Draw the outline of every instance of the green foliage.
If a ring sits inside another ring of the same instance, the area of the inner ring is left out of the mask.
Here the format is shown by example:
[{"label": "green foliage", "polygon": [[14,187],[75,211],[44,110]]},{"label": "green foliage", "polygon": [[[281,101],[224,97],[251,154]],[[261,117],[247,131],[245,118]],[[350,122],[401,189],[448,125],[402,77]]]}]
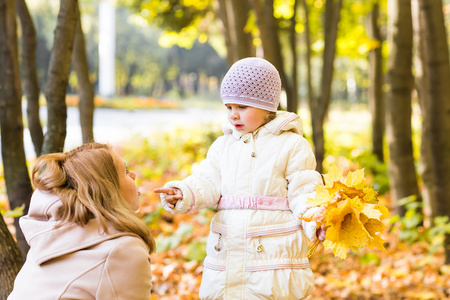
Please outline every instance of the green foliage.
[{"label": "green foliage", "polygon": [[[124,158],[129,164],[140,167],[140,177],[149,180],[172,177],[185,177],[191,173],[192,166],[204,159],[209,148],[213,141],[219,136],[219,132],[200,130],[202,129],[178,129],[173,132],[167,133],[160,133],[148,139],[140,138],[135,138],[133,144],[128,144],[123,147]],[[139,148],[134,145],[139,143]]]},{"label": "green foliage", "polygon": [[341,21],[339,25],[339,34],[337,42],[337,48],[338,54],[354,58],[363,56],[364,57],[366,56],[367,52],[376,46],[369,38],[366,31],[366,23],[365,19],[372,8],[372,6],[368,5],[367,1],[358,0],[354,1],[344,1],[342,10],[341,11]]},{"label": "green foliage", "polygon": [[141,18],[145,19],[147,23],[158,27],[163,30],[162,34],[159,40],[160,45],[164,47],[169,48],[175,45],[189,49],[193,46],[196,40],[205,43],[208,39],[208,35],[219,31],[215,23],[215,14],[213,13],[211,0],[156,0],[140,2],[135,0],[122,0],[118,2],[131,8],[138,13]]},{"label": "green foliage", "polygon": [[[386,162],[380,162],[376,156],[372,153],[370,135],[368,134],[369,128],[365,126],[364,118],[370,119],[370,117],[358,112],[349,113],[345,112],[335,112],[339,121],[338,123],[332,122],[328,122],[325,132],[325,150],[326,156],[324,162],[325,173],[329,166],[334,164],[338,166],[343,170],[354,170],[364,168],[365,174],[369,177],[372,182],[370,183],[374,189],[380,195],[386,194],[389,190],[389,180]],[[358,115],[361,119],[355,119],[354,115]]]},{"label": "green foliage", "polygon": [[165,213],[165,210],[161,205],[158,209],[152,212],[148,213],[147,212],[143,218],[144,223],[151,227],[154,227],[158,225],[158,222],[163,214]]},{"label": "green foliage", "polygon": [[448,216],[442,216],[434,218],[431,226],[427,227],[422,226],[424,219],[423,215],[421,211],[423,204],[417,201],[416,196],[411,196],[402,199],[398,202],[400,206],[405,206],[406,212],[404,217],[397,215],[393,216],[390,220],[392,224],[391,231],[397,230],[399,239],[409,244],[409,245],[420,242],[424,242],[430,245],[429,254],[433,254],[436,250],[444,245],[445,236],[450,234],[450,220]]},{"label": "green foliage", "polygon": [[366,252],[359,258],[359,262],[362,264],[363,264],[367,265],[372,263],[376,265],[380,265],[381,260],[380,259],[376,253],[370,252]]},{"label": "green foliage", "polygon": [[193,225],[189,223],[180,223],[177,230],[173,234],[167,235],[169,236],[159,235],[156,239],[156,246],[157,244],[156,252],[158,253],[166,251],[172,249],[176,247],[181,243],[186,241],[192,234],[193,230]]},{"label": "green foliage", "polygon": [[188,246],[187,260],[191,261],[194,260],[198,262],[199,262],[203,261],[206,256],[206,247],[207,237],[203,238],[198,241],[192,241]]},{"label": "green foliage", "polygon": [[2,216],[7,217],[12,217],[14,218],[19,217],[23,215],[23,211],[25,207],[24,203],[22,206],[14,208],[13,210],[8,210],[6,211],[2,210],[0,211]]}]

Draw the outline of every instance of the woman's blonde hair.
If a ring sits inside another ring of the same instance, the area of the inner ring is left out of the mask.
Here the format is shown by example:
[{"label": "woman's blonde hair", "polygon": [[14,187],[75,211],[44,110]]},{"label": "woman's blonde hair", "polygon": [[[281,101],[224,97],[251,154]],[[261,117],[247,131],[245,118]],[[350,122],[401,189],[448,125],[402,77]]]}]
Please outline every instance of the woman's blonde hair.
[{"label": "woman's blonde hair", "polygon": [[60,197],[63,205],[58,213],[59,227],[66,223],[75,223],[83,226],[90,220],[95,218],[106,233],[109,225],[121,232],[130,232],[140,236],[149,247],[151,253],[155,250],[155,243],[149,229],[136,215],[128,202],[121,196],[119,186],[119,177],[112,154],[112,149],[109,145],[97,143],[88,143],[66,153],[56,153],[44,155],[38,158],[32,170],[32,180],[35,187],[40,190],[52,193]]}]

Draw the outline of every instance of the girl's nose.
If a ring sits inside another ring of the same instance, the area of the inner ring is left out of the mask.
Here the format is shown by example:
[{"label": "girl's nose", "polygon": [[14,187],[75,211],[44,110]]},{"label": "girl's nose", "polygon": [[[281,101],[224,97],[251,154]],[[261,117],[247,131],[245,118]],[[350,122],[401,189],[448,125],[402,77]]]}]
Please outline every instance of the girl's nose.
[{"label": "girl's nose", "polygon": [[232,112],[231,114],[231,118],[234,119],[234,120],[239,118],[239,116],[237,112]]}]

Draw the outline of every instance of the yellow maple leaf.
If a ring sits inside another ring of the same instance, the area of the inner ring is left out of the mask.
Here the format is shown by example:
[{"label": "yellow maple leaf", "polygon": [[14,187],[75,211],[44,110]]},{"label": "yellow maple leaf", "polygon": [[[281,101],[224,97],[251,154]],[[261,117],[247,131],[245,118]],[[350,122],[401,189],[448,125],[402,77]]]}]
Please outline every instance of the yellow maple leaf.
[{"label": "yellow maple leaf", "polygon": [[373,203],[373,204],[378,202],[377,196],[378,196],[377,192],[371,187],[367,187],[363,189],[364,194],[365,194],[363,198],[365,202],[369,203]]},{"label": "yellow maple leaf", "polygon": [[362,189],[364,184],[365,179],[364,175],[364,171],[363,169],[359,169],[353,172],[348,172],[345,182],[346,185],[358,189]]},{"label": "yellow maple leaf", "polygon": [[356,251],[358,249],[365,246],[371,238],[360,219],[361,210],[363,209],[364,205],[357,197],[355,198],[346,200],[341,202],[337,208],[331,210],[327,215],[327,220],[326,225],[328,228],[326,234],[326,239],[324,243],[325,250],[332,249],[334,254],[340,258],[345,259],[347,254],[346,250],[349,248]]},{"label": "yellow maple leaf", "polygon": [[378,209],[379,205],[370,204],[366,204],[362,210],[362,214],[363,212],[368,218],[375,219],[381,221],[381,220],[383,216],[383,212]]},{"label": "yellow maple leaf", "polygon": [[365,194],[363,190],[358,189],[351,186],[347,186],[347,185],[339,181],[335,182],[334,183],[332,189],[333,193],[339,191],[339,193],[343,199],[358,197],[362,199],[364,198]]},{"label": "yellow maple leaf", "polygon": [[305,203],[312,206],[318,206],[326,204],[332,199],[334,195],[330,194],[328,190],[325,186],[321,185],[317,185],[316,188],[316,194],[314,198],[311,198]]},{"label": "yellow maple leaf", "polygon": [[[378,234],[384,230],[385,226],[381,220],[389,217],[388,209],[384,206],[378,204],[377,193],[372,187],[365,187],[364,169],[360,169],[353,172],[349,171],[345,179],[336,165],[332,165],[328,174],[324,174],[325,185],[317,185],[315,198],[312,198],[307,201],[307,205],[323,207],[315,215],[299,218],[306,221],[314,221],[319,225],[326,224],[327,231],[325,240],[323,243],[325,250],[332,249],[335,256],[345,259],[347,255],[347,250],[350,249],[356,251],[364,247],[371,249],[377,248],[384,251],[383,240]],[[308,257],[311,256],[318,244],[317,240],[309,250]]]},{"label": "yellow maple leaf", "polygon": [[383,239],[376,233],[381,233],[386,227],[381,221],[374,218],[368,218],[363,212],[361,215],[361,221],[364,225],[365,228],[372,238],[368,240],[367,244],[365,246],[372,250],[375,248],[380,249],[378,250],[386,251],[386,250],[383,244]]},{"label": "yellow maple leaf", "polygon": [[328,173],[323,175],[325,180],[325,186],[328,187],[332,187],[334,181],[340,181],[342,177],[342,173],[336,165],[332,165],[331,167],[330,165],[329,171]]}]

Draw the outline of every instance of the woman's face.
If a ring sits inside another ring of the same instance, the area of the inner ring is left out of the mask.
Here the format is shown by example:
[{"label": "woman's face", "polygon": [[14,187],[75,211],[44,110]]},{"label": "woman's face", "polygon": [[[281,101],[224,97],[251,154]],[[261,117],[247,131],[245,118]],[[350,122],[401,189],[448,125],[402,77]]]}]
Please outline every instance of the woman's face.
[{"label": "woman's face", "polygon": [[130,205],[134,210],[138,210],[140,206],[139,203],[139,197],[140,193],[137,185],[135,181],[136,176],[135,172],[128,170],[124,161],[115,151],[111,151],[118,174],[119,178],[119,186],[120,192],[122,196]]},{"label": "woman's face", "polygon": [[228,119],[233,126],[234,126],[236,130],[242,133],[248,133],[254,131],[266,123],[266,117],[269,112],[265,110],[253,107],[236,104],[226,104],[227,109],[228,113]]}]

